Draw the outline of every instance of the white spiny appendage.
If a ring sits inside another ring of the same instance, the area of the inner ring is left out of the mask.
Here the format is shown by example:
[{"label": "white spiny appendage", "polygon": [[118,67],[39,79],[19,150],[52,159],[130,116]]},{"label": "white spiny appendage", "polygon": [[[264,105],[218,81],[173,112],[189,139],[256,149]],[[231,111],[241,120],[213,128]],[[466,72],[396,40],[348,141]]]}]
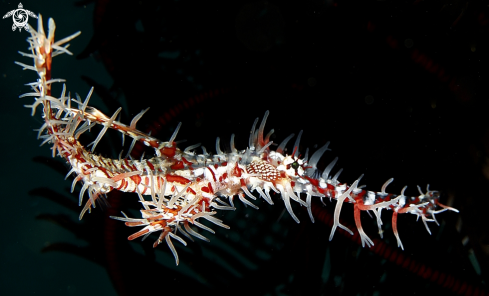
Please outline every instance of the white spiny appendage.
[{"label": "white spiny appendage", "polygon": [[367,245],[367,247],[371,247],[375,245],[374,244],[373,242],[364,231],[362,227],[358,228],[358,231],[360,235],[361,239],[362,247],[366,247],[364,246]]},{"label": "white spiny appendage", "polygon": [[137,123],[142,117],[149,109],[149,107],[143,110],[134,117],[131,122],[130,125],[131,128],[134,129],[136,128],[136,125]]},{"label": "white spiny appendage", "polygon": [[336,157],[331,162],[325,169],[322,174],[322,178],[323,180],[327,180],[329,179],[329,175],[332,169],[337,162],[338,161],[338,157]]},{"label": "white spiny appendage", "polygon": [[337,190],[337,194],[342,194],[337,198],[337,202],[335,207],[334,216],[334,222],[329,238],[330,242],[331,241],[333,237],[337,227],[339,227],[343,229],[353,235],[353,232],[339,222],[339,218],[342,206],[346,198],[350,197],[350,193],[355,189],[358,184],[359,179],[358,181],[357,179],[350,187],[350,188],[343,193]]},{"label": "white spiny appendage", "polygon": [[249,206],[253,208],[258,210],[260,208],[249,201],[245,198],[243,193],[239,193],[238,196],[239,200],[244,203],[244,204]]},{"label": "white spiny appendage", "polygon": [[331,149],[327,149],[330,143],[329,140],[325,145],[320,148],[313,154],[308,162],[308,164],[309,168],[307,168],[306,173],[306,175],[312,177],[317,170],[317,164],[320,159],[324,153],[325,152],[328,150],[332,150]]},{"label": "white spiny appendage", "polygon": [[[341,208],[345,202],[353,203],[355,222],[361,238],[362,245],[373,246],[373,242],[362,229],[360,215],[362,211],[374,211],[379,232],[382,238],[381,209],[393,210],[392,227],[399,247],[403,248],[397,228],[397,214],[410,213],[419,216],[430,234],[427,222],[436,222],[435,215],[448,210],[458,212],[458,210],[439,203],[440,193],[427,189],[424,194],[418,186],[420,195],[415,197],[405,197],[405,186],[399,196],[387,193],[386,188],[394,179],[389,179],[382,187],[380,192],[366,191],[359,184],[361,177],[350,186],[338,180],[342,168],[331,178],[331,172],[337,161],[337,157],[320,173],[318,166],[319,160],[329,148],[329,142],[315,151],[309,159],[309,149],[301,159],[299,146],[303,131],[299,132],[290,155],[285,153],[288,142],[293,138],[294,133],[285,138],[273,152],[270,139],[273,129],[265,136],[265,125],[269,115],[267,110],[260,124],[258,118],[254,121],[249,136],[249,146],[241,151],[235,147],[235,135],[231,135],[229,151],[222,151],[218,137],[215,146],[217,154],[211,154],[199,143],[180,150],[175,139],[182,124],[180,122],[167,142],[163,141],[136,129],[136,124],[149,109],[143,110],[132,119],[129,125],[119,122],[120,107],[111,117],[88,105],[95,89],[91,88],[84,101],[78,94],[74,100],[64,85],[59,99],[51,95],[51,85],[64,79],[51,79],[52,57],[64,53],[71,54],[66,43],[80,34],[79,32],[58,41],[54,41],[55,24],[51,18],[48,23],[48,36],[44,31],[40,15],[37,31],[31,28],[28,40],[30,53],[19,52],[24,57],[33,59],[33,66],[18,62],[14,62],[24,69],[36,71],[39,77],[35,82],[27,84],[33,90],[19,97],[34,97],[33,105],[26,105],[34,115],[37,107],[42,106],[44,122],[38,132],[38,138],[52,145],[53,157],[57,154],[68,162],[71,168],[66,176],[74,175],[71,191],[75,189],[76,184],[80,181],[79,204],[82,205],[85,193],[89,193],[88,198],[80,214],[80,218],[99,202],[104,201],[103,196],[113,190],[137,193],[141,206],[141,218],[113,217],[131,227],[143,227],[127,239],[145,238],[155,232],[161,232],[153,247],[165,241],[174,256],[177,266],[180,260],[171,239],[187,244],[177,233],[193,241],[193,237],[209,242],[206,237],[192,229],[191,224],[214,234],[212,229],[199,222],[201,218],[224,228],[230,228],[214,216],[217,210],[235,210],[233,199],[236,195],[245,205],[258,209],[249,199],[256,200],[254,193],[271,205],[275,204],[269,190],[280,195],[290,216],[298,223],[291,200],[305,207],[310,218],[313,223],[313,199],[320,198],[336,199],[334,222],[329,239],[331,240],[338,226],[353,235],[351,230],[340,223]],[[133,140],[124,159],[121,152],[118,159],[106,158],[92,153],[108,129],[119,131],[123,138],[128,135]],[[155,157],[132,159],[130,153],[138,141],[155,150]],[[84,146],[78,140],[82,134],[90,130],[94,125],[99,125],[103,128],[91,144]],[[200,155],[194,150],[199,147],[203,150]]]},{"label": "white spiny appendage", "polygon": [[282,184],[278,184],[277,187],[280,192],[281,195],[287,210],[293,219],[298,223],[300,223],[299,219],[297,217],[294,213],[290,202],[290,197],[288,193],[289,192],[284,191],[284,186],[283,188]]},{"label": "white spiny appendage", "polygon": [[169,145],[174,142],[175,139],[182,124],[181,121],[177,126],[173,134],[168,143],[168,145]]},{"label": "white spiny appendage", "polygon": [[[397,230],[397,227],[394,231],[394,234],[396,238],[397,244],[397,246],[401,248],[403,251],[404,249],[401,239],[400,241],[400,239],[399,234]],[[394,218],[395,216],[397,221],[397,213],[396,211],[393,215]]]},{"label": "white spiny appendage", "polygon": [[120,106],[115,113],[113,115],[107,122],[102,125],[104,126],[103,128],[100,132],[96,139],[91,143],[87,145],[87,147],[92,146],[92,152],[94,152],[94,150],[97,145],[101,139],[108,129],[112,124],[119,113],[122,109]]},{"label": "white spiny appendage", "polygon": [[388,193],[385,191],[388,185],[394,181],[394,178],[390,178],[390,179],[386,181],[383,185],[381,189],[381,194],[387,195]]}]

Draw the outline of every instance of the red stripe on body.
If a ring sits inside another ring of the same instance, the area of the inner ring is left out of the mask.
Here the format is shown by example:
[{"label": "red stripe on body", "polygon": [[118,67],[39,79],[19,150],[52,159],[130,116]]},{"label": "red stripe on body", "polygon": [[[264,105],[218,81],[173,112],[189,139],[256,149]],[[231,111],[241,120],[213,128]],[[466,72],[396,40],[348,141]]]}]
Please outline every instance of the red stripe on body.
[{"label": "red stripe on body", "polygon": [[210,168],[208,167],[207,169],[211,172],[214,182],[218,181],[216,179],[216,177],[214,171]]},{"label": "red stripe on body", "polygon": [[319,181],[315,179],[313,179],[307,176],[304,176],[310,183],[316,187],[319,187]]},{"label": "red stripe on body", "polygon": [[172,143],[172,147],[163,147],[160,151],[161,154],[167,156],[169,158],[173,158],[175,156],[176,150],[176,144],[174,143]]},{"label": "red stripe on body", "polygon": [[136,187],[140,184],[142,179],[141,178],[139,175],[136,175],[129,177],[136,185]]},{"label": "red stripe on body", "polygon": [[193,169],[192,166],[193,163],[189,161],[183,157],[182,156],[182,160],[191,170]]},{"label": "red stripe on body", "polygon": [[[150,182],[149,177],[145,176],[143,180],[144,180],[143,183],[144,184],[148,186],[150,185]],[[142,192],[141,193],[142,195],[143,193],[143,196],[148,189],[148,187],[144,186],[144,188]]]},{"label": "red stripe on body", "polygon": [[121,182],[120,186],[117,188],[116,189],[116,190],[120,190],[123,189],[125,181],[126,180],[122,179]]},{"label": "red stripe on body", "polygon": [[210,193],[214,194],[214,189],[210,181],[208,184],[208,187],[211,192]]},{"label": "red stripe on body", "polygon": [[177,161],[177,162],[169,167],[173,170],[179,170],[184,169],[184,165],[183,161]]},{"label": "red stripe on body", "polygon": [[189,181],[191,180],[185,178],[181,176],[168,174],[166,176],[167,181],[170,182],[178,182],[178,183],[186,185],[187,184],[192,181]]}]

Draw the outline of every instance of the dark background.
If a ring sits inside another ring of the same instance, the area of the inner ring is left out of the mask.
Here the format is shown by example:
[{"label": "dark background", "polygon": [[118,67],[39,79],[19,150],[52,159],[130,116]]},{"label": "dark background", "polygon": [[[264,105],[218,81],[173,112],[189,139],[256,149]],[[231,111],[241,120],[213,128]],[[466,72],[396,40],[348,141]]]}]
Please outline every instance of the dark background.
[{"label": "dark background", "polygon": [[[295,207],[302,224],[296,225],[286,212],[282,217],[283,203],[277,198],[273,207],[259,201],[260,211],[246,209],[238,203],[238,211],[219,216],[233,229],[210,235],[211,243],[197,242],[179,250],[181,264],[177,269],[166,245],[151,250],[152,240],[127,243],[125,237],[132,231],[106,217],[123,210],[137,216],[137,197],[130,194],[109,196],[110,209],[98,208],[78,222],[77,191],[68,193],[71,182],[62,180],[68,169],[59,160],[51,162],[49,146],[40,147],[34,130],[43,124],[39,113],[32,117],[22,105],[31,103],[31,98],[16,98],[29,90],[23,84],[33,81],[36,75],[12,64],[14,60],[31,64],[15,52],[26,51],[26,32],[11,32],[12,19],[2,19],[1,72],[3,136],[1,141],[3,202],[0,208],[3,236],[0,245],[0,289],[11,294],[107,295],[143,293],[193,293],[209,290],[216,294],[303,295],[375,295],[453,293],[455,284],[440,284],[416,275],[425,267],[444,272],[473,287],[484,287],[488,266],[487,207],[488,151],[488,71],[489,9],[483,1],[193,1],[101,1],[96,2],[23,1],[24,8],[56,20],[58,39],[80,30],[83,34],[70,43],[75,57],[64,55],[54,58],[53,77],[67,78],[68,89],[84,97],[92,85],[97,88],[91,104],[109,115],[122,105],[122,121],[127,123],[143,108],[152,107],[137,127],[166,141],[180,120],[184,123],[177,139],[187,139],[180,147],[200,142],[214,153],[215,137],[220,135],[223,149],[234,132],[238,149],[245,149],[252,121],[270,109],[267,130],[275,128],[273,141],[277,143],[291,133],[304,129],[300,152],[331,142],[332,152],[327,152],[319,166],[323,168],[336,156],[340,157],[337,168],[346,168],[339,180],[350,183],[364,173],[362,184],[377,191],[388,178],[396,178],[387,191],[397,193],[408,184],[408,195],[417,195],[416,185],[442,191],[442,201],[460,209],[460,214],[444,213],[437,215],[440,227],[431,222],[431,237],[413,216],[400,217],[399,230],[405,249],[402,256],[421,264],[414,266],[362,248],[338,231],[331,243],[327,240],[332,226],[308,221],[307,214]],[[120,150],[120,135],[108,134],[96,149],[103,155],[116,157]],[[384,240],[375,244],[398,250],[390,228],[390,213],[384,212]],[[375,223],[365,213],[363,223],[370,238],[377,238]],[[353,224],[352,205],[345,205],[341,218],[347,223]],[[328,206],[314,205],[322,215],[330,216],[335,203],[326,202]],[[2,1],[0,14],[17,8],[18,3]]]}]

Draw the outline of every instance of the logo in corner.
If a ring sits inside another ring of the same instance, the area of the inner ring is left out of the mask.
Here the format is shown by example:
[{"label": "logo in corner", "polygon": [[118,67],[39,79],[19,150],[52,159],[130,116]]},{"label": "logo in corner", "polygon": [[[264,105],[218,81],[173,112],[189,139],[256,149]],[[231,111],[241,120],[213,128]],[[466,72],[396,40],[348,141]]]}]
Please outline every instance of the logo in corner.
[{"label": "logo in corner", "polygon": [[11,16],[12,16],[13,22],[12,30],[15,31],[17,27],[18,29],[19,27],[19,33],[23,27],[26,31],[29,31],[28,18],[30,16],[37,19],[37,15],[32,12],[28,10],[24,9],[22,3],[19,3],[18,8],[18,9],[10,11],[3,16],[3,19],[7,18]]}]

